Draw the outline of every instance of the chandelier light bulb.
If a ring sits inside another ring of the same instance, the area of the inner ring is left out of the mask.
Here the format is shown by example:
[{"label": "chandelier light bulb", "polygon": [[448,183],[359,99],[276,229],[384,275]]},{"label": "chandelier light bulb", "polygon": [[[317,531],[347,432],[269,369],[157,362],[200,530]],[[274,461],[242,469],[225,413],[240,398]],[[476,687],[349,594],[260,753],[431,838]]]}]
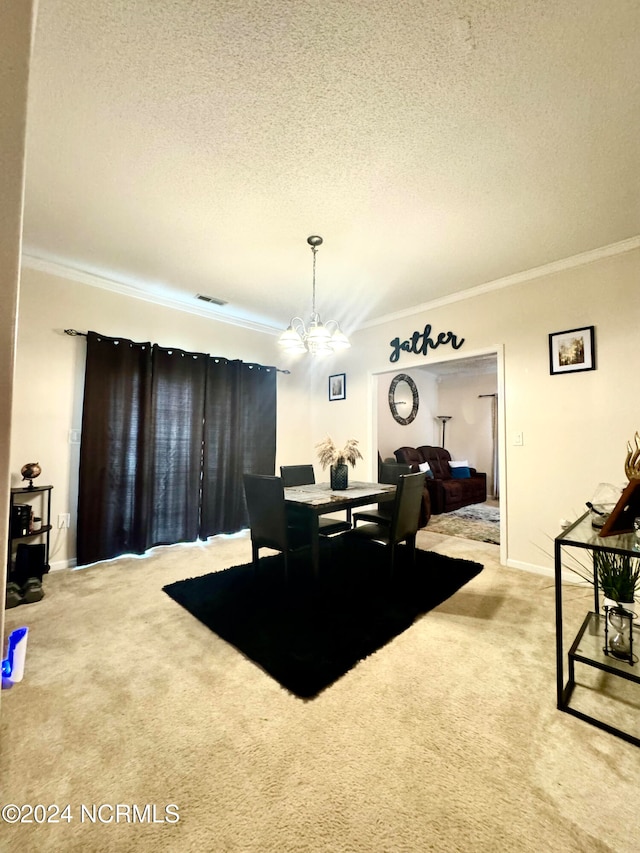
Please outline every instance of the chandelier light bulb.
[{"label": "chandelier light bulb", "polygon": [[304,352],[305,348],[304,343],[298,332],[290,324],[287,329],[282,334],[279,339],[279,343],[284,350],[288,352]]},{"label": "chandelier light bulb", "polygon": [[325,326],[320,322],[312,322],[307,333],[307,340],[315,343],[326,342],[328,343],[331,339],[331,334]]},{"label": "chandelier light bulb", "polygon": [[331,337],[331,345],[335,351],[342,350],[349,348],[351,345],[348,338],[342,331],[338,325]]}]

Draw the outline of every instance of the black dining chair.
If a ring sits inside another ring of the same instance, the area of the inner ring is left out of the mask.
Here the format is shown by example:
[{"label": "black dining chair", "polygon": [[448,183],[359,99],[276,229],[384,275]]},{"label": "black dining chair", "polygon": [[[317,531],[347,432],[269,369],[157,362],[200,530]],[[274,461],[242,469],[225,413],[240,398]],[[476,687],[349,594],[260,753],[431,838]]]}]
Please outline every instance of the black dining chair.
[{"label": "black dining chair", "polygon": [[315,484],[315,477],[313,465],[309,464],[293,465],[280,466],[280,473],[285,487],[299,486],[300,485]]},{"label": "black dining chair", "polygon": [[[381,524],[390,524],[394,505],[393,501],[379,502],[377,508],[356,513],[353,517],[353,522],[355,526],[359,521],[370,522]],[[400,476],[411,473],[411,465],[399,463],[388,464],[380,461],[378,477],[380,483],[398,485]]]},{"label": "black dining chair", "polygon": [[394,569],[397,545],[404,541],[408,546],[412,562],[415,563],[415,545],[424,486],[425,473],[420,473],[400,475],[389,521],[383,520],[353,527],[350,536],[358,538],[380,542],[388,548],[390,573],[393,573]]},{"label": "black dining chair", "polygon": [[[299,465],[280,466],[280,473],[285,487],[315,484],[315,477],[313,465],[309,464]],[[329,536],[345,532],[351,530],[350,516],[351,510],[347,510],[347,520],[334,519],[321,516],[318,518],[319,534],[323,536]]]},{"label": "black dining chair", "polygon": [[266,547],[282,552],[284,560],[285,582],[288,578],[289,556],[292,552],[311,547],[309,532],[301,527],[296,527],[288,523],[284,495],[284,486],[281,477],[245,473],[243,479],[250,529],[252,548],[252,563],[256,573],[259,565],[259,549]]}]

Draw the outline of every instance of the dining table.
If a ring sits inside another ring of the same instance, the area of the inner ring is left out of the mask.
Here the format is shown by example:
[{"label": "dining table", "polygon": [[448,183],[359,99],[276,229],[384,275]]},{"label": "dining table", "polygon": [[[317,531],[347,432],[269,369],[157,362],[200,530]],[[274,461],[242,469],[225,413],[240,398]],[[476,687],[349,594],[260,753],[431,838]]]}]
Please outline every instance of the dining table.
[{"label": "dining table", "polygon": [[308,529],[310,536],[312,570],[315,578],[319,579],[319,516],[346,509],[350,513],[350,509],[395,500],[396,485],[373,482],[352,481],[346,489],[333,490],[329,483],[319,483],[286,487],[284,491],[286,508],[299,517]]}]

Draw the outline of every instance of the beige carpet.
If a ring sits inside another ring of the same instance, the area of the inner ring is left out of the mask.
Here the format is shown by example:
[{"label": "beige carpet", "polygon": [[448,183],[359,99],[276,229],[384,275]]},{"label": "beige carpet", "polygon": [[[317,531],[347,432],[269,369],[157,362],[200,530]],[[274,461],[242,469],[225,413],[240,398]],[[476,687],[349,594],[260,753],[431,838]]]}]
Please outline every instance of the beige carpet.
[{"label": "beige carpet", "polygon": [[[640,750],[555,709],[555,664],[553,588],[550,579],[498,566],[498,547],[425,533],[419,535],[419,545],[485,563],[486,569],[450,599],[310,702],[296,699],[161,592],[163,584],[249,560],[250,546],[246,539],[214,540],[207,545],[159,548],[150,556],[47,576],[44,601],[7,611],[7,630],[26,624],[30,627],[25,680],[2,694],[0,773],[3,802],[70,805],[71,823],[0,826],[0,848],[4,851],[222,851],[230,853],[306,852],[361,853],[572,851],[637,851],[640,837]],[[179,806],[179,823],[80,822],[81,804],[142,806],[155,803],[157,821],[169,802]],[[578,624],[588,605],[588,590],[569,589],[567,606]],[[625,714],[640,721],[638,704],[626,705]]]}]

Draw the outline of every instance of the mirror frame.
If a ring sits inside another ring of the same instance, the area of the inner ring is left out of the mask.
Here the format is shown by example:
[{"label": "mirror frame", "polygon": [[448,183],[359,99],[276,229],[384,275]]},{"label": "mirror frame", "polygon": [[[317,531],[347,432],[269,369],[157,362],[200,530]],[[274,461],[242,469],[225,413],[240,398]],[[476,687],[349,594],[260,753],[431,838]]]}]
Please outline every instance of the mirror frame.
[{"label": "mirror frame", "polygon": [[[402,425],[408,425],[416,418],[419,406],[419,397],[418,390],[415,383],[411,377],[406,374],[398,374],[392,380],[389,388],[388,397],[389,406],[393,417],[395,421]],[[413,400],[411,412],[406,417],[402,417],[398,411],[395,399],[395,392],[398,384],[403,381],[407,383],[411,391]]]}]

